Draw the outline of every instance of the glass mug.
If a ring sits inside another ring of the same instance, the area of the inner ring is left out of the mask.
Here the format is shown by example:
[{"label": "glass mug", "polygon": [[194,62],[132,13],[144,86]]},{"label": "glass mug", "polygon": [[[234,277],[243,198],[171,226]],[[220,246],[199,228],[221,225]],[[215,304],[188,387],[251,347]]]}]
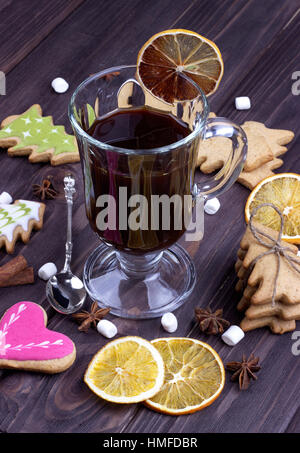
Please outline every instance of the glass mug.
[{"label": "glass mug", "polygon": [[[159,316],[180,306],[192,292],[196,279],[194,264],[188,254],[176,241],[188,230],[197,206],[201,218],[196,219],[196,224],[203,221],[203,201],[219,195],[233,185],[242,170],[247,152],[247,139],[241,128],[225,118],[208,119],[209,109],[207,99],[199,87],[191,79],[187,80],[195,97],[191,100],[168,104],[156,98],[142,88],[136,77],[136,67],[132,65],[109,68],[91,76],[79,85],[71,99],[69,107],[69,117],[78,143],[84,180],[86,213],[91,226],[101,239],[101,243],[88,258],[84,268],[83,278],[88,294],[102,306],[110,308],[112,314],[129,318],[151,318]],[[232,151],[225,165],[219,172],[200,181],[195,181],[198,149],[201,141],[212,137],[227,137],[232,142]],[[151,132],[143,134],[138,140],[147,140],[147,148],[135,141],[133,146],[124,146],[124,142],[130,145],[126,133],[140,130],[142,134],[149,120],[151,125],[161,125],[163,139],[182,129],[184,125],[188,130],[187,134],[178,136],[178,140],[159,147],[151,146]],[[98,127],[103,137],[113,134],[119,141],[114,140],[112,144],[99,138],[95,132]],[[152,114],[148,119],[147,112]]]}]

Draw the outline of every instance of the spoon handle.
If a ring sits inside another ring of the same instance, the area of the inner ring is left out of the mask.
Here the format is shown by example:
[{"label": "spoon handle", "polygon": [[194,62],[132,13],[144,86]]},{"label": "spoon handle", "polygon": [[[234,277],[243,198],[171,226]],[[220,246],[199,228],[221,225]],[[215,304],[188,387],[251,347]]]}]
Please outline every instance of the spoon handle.
[{"label": "spoon handle", "polygon": [[70,174],[64,178],[64,186],[65,196],[67,203],[67,240],[65,246],[65,262],[63,272],[70,272],[70,266],[72,254],[72,214],[73,198],[73,194],[76,192],[75,187],[75,180]]}]

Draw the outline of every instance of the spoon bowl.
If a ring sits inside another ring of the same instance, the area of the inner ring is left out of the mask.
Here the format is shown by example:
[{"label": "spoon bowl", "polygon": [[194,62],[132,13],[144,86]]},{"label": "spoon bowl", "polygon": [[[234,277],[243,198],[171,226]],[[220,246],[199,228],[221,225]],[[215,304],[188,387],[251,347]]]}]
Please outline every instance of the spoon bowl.
[{"label": "spoon bowl", "polygon": [[63,314],[69,314],[73,313],[77,311],[81,308],[84,303],[86,296],[86,291],[82,282],[78,277],[74,275],[70,272],[60,272],[49,279],[47,283],[46,290],[46,294],[49,301],[53,307],[59,312]]}]

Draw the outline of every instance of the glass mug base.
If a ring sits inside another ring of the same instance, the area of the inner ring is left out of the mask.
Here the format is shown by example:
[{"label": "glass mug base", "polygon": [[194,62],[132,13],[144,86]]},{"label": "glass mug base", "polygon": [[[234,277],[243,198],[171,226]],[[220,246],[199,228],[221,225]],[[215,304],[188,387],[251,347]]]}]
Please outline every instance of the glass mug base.
[{"label": "glass mug base", "polygon": [[191,259],[182,247],[176,244],[156,255],[135,258],[127,256],[102,243],[87,259],[84,269],[83,278],[85,287],[90,297],[102,307],[110,308],[110,313],[124,318],[143,319],[158,317],[169,311],[173,311],[183,304],[194,288],[196,280],[195,268]]}]

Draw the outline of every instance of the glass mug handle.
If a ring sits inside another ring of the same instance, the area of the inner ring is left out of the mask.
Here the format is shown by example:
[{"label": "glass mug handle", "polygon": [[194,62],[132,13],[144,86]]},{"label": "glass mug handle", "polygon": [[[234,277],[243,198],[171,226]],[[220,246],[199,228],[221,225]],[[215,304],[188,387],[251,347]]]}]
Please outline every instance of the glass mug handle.
[{"label": "glass mug handle", "polygon": [[201,182],[196,183],[196,189],[197,195],[203,196],[204,200],[218,196],[230,188],[237,179],[243,168],[243,166],[247,156],[247,139],[243,130],[237,125],[225,118],[221,117],[215,117],[207,120],[203,135],[203,140],[208,140],[214,137],[224,137],[230,140],[232,147],[227,160],[222,168],[212,177]]}]

